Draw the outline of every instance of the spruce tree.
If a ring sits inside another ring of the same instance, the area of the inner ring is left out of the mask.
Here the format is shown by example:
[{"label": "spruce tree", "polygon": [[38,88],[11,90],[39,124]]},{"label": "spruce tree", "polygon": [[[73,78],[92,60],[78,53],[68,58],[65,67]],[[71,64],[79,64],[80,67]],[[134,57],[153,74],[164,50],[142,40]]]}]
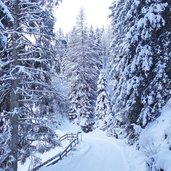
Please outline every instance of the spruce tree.
[{"label": "spruce tree", "polygon": [[111,106],[107,92],[107,85],[105,73],[102,69],[99,76],[99,79],[97,85],[97,96],[95,112],[96,116],[96,123],[97,127],[102,128],[102,129],[105,128],[105,129],[109,127],[111,125],[113,117],[112,119],[112,115]]},{"label": "spruce tree", "polygon": [[[171,39],[171,30],[170,32],[171,25],[169,19],[171,15],[170,9],[171,3],[169,0],[154,1],[150,0],[140,1],[125,0],[127,1],[120,0],[113,3],[111,7],[112,12],[111,16],[113,28],[114,37],[111,48],[111,66],[110,71],[113,78],[113,110],[115,114],[115,118],[121,125],[126,123],[128,132],[130,135],[130,127],[132,131],[132,123],[137,124],[144,127],[150,122],[156,119],[161,113],[162,108],[170,97],[170,67],[169,65],[171,60],[170,56],[171,52],[170,48],[171,44],[170,37]],[[130,138],[134,138],[132,135]]]},{"label": "spruce tree", "polygon": [[68,43],[68,48],[66,54],[66,73],[68,80],[69,78],[71,90],[69,94],[70,102],[70,109],[69,118],[76,121],[83,129],[83,130],[87,132],[91,130],[94,123],[94,110],[95,106],[96,90],[97,78],[99,71],[100,66],[101,68],[101,61],[98,56],[95,47],[93,43],[94,41],[93,35],[89,33],[85,23],[85,17],[84,12],[85,11],[81,10],[79,16],[78,16],[76,25],[71,34]]},{"label": "spruce tree", "polygon": [[55,72],[60,73],[58,74],[63,74],[63,61],[64,55],[66,51],[67,47],[67,42],[66,37],[65,37],[63,32],[62,29],[59,29],[56,33],[55,49],[56,49],[57,56],[55,57],[54,66]]},{"label": "spruce tree", "polygon": [[10,130],[10,126],[9,119],[5,118],[5,114],[3,111],[7,109],[8,104],[6,104],[7,100],[6,101],[6,96],[8,89],[8,84],[4,81],[2,80],[2,76],[5,74],[6,70],[5,68],[9,65],[9,63],[6,59],[4,51],[7,45],[7,34],[5,33],[8,28],[13,24],[14,20],[14,19],[7,6],[0,0],[0,171],[2,168],[2,162],[3,164],[8,157],[7,165],[9,163],[8,161],[13,159],[11,158],[9,158],[10,148],[9,144],[10,140],[10,135],[11,137]]},{"label": "spruce tree", "polygon": [[[17,170],[17,161],[24,163],[27,157],[29,157],[34,151],[44,152],[57,145],[57,138],[55,134],[47,123],[48,117],[47,113],[49,110],[44,110],[47,106],[50,107],[50,100],[54,94],[52,90],[50,71],[53,54],[50,47],[51,45],[51,38],[53,30],[54,19],[51,12],[54,2],[50,1],[46,2],[42,0],[33,1],[31,0],[18,0],[12,1],[4,0],[4,2],[12,12],[13,16],[13,25],[5,32],[8,37],[6,47],[1,54],[1,58],[4,64],[2,72],[0,74],[1,90],[3,93],[0,100],[1,111],[0,109],[1,120],[0,129],[6,137],[5,140],[0,141],[3,149],[3,144],[9,144],[5,148],[0,151],[5,153],[0,161],[0,168],[15,171]],[[33,142],[39,142],[37,146],[32,146]]]}]

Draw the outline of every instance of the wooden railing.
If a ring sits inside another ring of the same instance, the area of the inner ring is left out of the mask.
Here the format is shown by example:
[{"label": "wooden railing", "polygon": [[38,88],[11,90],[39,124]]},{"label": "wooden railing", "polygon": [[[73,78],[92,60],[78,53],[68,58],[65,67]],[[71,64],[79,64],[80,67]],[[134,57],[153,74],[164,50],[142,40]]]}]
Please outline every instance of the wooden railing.
[{"label": "wooden railing", "polygon": [[71,141],[69,145],[64,149],[65,150],[61,152],[53,157],[32,169],[32,171],[36,171],[40,168],[46,165],[47,166],[53,165],[54,164],[61,160],[70,153],[77,144],[82,140],[81,133],[82,132],[79,132],[75,134],[71,133],[72,134],[65,134],[65,135],[59,138],[60,143],[61,142],[65,140],[66,139],[70,141]]}]

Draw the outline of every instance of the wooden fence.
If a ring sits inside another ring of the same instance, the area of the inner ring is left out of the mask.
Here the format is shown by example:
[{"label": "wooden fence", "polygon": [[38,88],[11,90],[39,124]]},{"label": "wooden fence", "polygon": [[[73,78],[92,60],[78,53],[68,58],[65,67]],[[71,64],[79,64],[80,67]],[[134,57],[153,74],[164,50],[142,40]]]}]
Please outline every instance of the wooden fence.
[{"label": "wooden fence", "polygon": [[77,144],[82,140],[81,133],[82,132],[79,132],[75,134],[71,133],[72,134],[65,134],[65,135],[59,138],[60,143],[61,142],[65,140],[66,139],[70,141],[70,144],[64,149],[65,150],[61,152],[53,157],[32,169],[32,171],[36,171],[40,168],[44,166],[49,166],[54,164],[61,160],[70,153]]}]

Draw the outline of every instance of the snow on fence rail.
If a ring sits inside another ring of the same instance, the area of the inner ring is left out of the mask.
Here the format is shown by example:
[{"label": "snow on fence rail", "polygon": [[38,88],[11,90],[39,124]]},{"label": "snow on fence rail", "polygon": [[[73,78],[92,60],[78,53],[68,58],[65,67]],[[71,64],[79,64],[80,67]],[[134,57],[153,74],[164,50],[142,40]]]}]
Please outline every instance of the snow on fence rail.
[{"label": "snow on fence rail", "polygon": [[59,138],[60,143],[61,142],[65,140],[66,139],[71,141],[69,145],[64,149],[65,150],[61,152],[48,160],[39,165],[32,169],[32,171],[36,171],[40,168],[46,165],[47,166],[48,166],[52,165],[56,163],[60,160],[61,160],[70,153],[73,149],[79,142],[80,140],[81,142],[82,137],[78,135],[82,134],[80,133],[82,132],[77,132],[76,134],[70,133],[72,134],[66,134],[63,136]]}]

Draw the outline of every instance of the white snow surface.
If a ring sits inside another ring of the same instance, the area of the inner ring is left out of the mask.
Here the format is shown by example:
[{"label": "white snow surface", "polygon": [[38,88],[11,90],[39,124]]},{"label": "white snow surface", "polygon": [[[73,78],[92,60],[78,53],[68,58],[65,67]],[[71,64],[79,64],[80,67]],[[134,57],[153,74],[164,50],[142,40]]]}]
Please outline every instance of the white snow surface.
[{"label": "white snow surface", "polygon": [[[90,133],[82,133],[82,140],[69,155],[62,160],[57,163],[57,164],[46,167],[41,168],[40,171],[98,171],[144,171],[148,170],[147,164],[154,160],[154,167],[158,169],[161,168],[166,171],[170,171],[171,165],[171,152],[169,148],[171,144],[171,111],[171,99],[163,109],[162,114],[158,119],[147,126],[146,129],[140,129],[140,138],[138,142],[139,144],[140,150],[136,150],[136,146],[130,146],[126,144],[125,140],[118,140],[114,138],[106,136],[106,133],[99,130],[96,130]],[[67,133],[75,133],[82,130],[78,126],[65,121],[61,125],[57,132],[58,135],[61,136]],[[61,151],[63,151],[67,144],[64,144],[63,147],[58,147],[45,154],[39,154],[42,160],[45,161],[57,154]],[[19,167],[19,171],[28,171],[28,165],[27,163],[21,167],[21,164]]]},{"label": "white snow surface", "polygon": [[[38,171],[58,171],[56,170],[63,171],[145,171],[146,165],[145,159],[146,159],[145,155],[141,151],[137,151],[134,146],[130,147],[122,140],[118,140],[112,137],[108,137],[105,133],[98,129],[90,133],[82,133],[82,140],[69,155],[62,160],[57,163],[57,164],[42,168]],[[57,135],[61,136],[67,133],[75,133],[82,130],[76,125],[72,124],[65,120],[57,131]],[[57,147],[46,153],[37,155],[42,159],[42,163],[43,162],[49,159],[61,151],[63,151],[67,144],[66,143],[61,147]],[[31,162],[29,158],[24,165],[19,164],[19,171],[28,171],[29,166],[30,162]]]},{"label": "white snow surface", "polygon": [[117,170],[124,171],[128,171],[128,165],[127,163],[124,155],[122,149],[113,138],[107,137],[104,132],[97,130],[96,131],[89,133],[83,133],[82,136],[82,142],[76,147],[76,151],[74,151],[67,157],[60,161],[56,164],[49,167],[45,167],[40,169],[40,171],[58,171],[56,170],[65,171],[119,171]]},{"label": "white snow surface", "polygon": [[139,142],[141,150],[144,154],[146,157],[145,161],[151,162],[151,159],[157,169],[162,169],[165,171],[170,171],[171,169],[171,98],[163,108],[162,113],[160,117],[156,119],[157,120],[148,125],[146,129],[143,129],[140,135],[140,139]]}]

